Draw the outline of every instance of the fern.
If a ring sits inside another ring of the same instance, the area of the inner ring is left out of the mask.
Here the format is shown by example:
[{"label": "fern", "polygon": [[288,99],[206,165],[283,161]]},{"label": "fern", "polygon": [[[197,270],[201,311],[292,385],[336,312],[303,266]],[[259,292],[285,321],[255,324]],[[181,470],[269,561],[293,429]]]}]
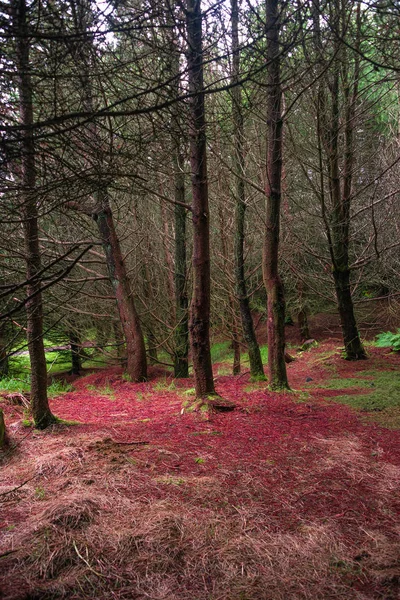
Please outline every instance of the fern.
[{"label": "fern", "polygon": [[376,336],[376,347],[391,347],[394,352],[400,352],[400,327],[396,333],[388,332],[384,332]]}]

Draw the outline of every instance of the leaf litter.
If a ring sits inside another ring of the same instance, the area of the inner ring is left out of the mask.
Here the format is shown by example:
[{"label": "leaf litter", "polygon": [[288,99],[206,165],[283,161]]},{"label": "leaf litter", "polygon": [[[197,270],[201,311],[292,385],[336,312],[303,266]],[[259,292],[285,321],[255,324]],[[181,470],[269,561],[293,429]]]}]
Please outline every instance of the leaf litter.
[{"label": "leaf litter", "polygon": [[[80,422],[73,426],[55,426],[51,431],[33,432],[3,458],[0,495],[0,597],[6,600],[67,599],[238,600],[378,599],[393,600],[400,598],[400,432],[364,423],[353,409],[328,401],[337,391],[322,388],[333,368],[342,378],[356,376],[366,365],[350,364],[334,357],[335,340],[303,354],[288,367],[292,387],[303,391],[307,376],[319,385],[307,389],[306,401],[299,393],[273,394],[262,383],[250,386],[248,377],[219,376],[217,392],[237,405],[235,412],[220,414],[180,413],[186,390],[193,387],[192,380],[172,382],[168,375],[155,370],[148,383],[134,384],[124,380],[118,368],[105,369],[74,381],[75,390],[50,401],[53,410],[60,418]],[[378,368],[396,368],[395,360],[375,349],[369,363]],[[21,418],[5,406],[7,423],[14,444],[24,435],[11,419]],[[8,493],[26,480],[26,484],[14,493]],[[112,389],[112,398],[104,394],[104,389]]]}]

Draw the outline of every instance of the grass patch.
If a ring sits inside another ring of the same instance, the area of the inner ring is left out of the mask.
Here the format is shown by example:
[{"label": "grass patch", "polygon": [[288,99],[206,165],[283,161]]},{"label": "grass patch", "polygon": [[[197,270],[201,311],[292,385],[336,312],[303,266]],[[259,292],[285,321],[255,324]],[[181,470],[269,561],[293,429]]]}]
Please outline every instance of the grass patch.
[{"label": "grass patch", "polygon": [[375,381],[367,379],[357,378],[343,378],[335,377],[330,380],[321,384],[319,384],[313,381],[306,384],[307,386],[312,387],[322,387],[325,389],[340,390],[345,389],[362,388],[366,388],[375,387]]},{"label": "grass patch", "polygon": [[0,391],[5,391],[10,393],[12,392],[21,393],[29,391],[30,387],[30,379],[28,374],[26,374],[22,377],[8,376],[0,379]]},{"label": "grass patch", "polygon": [[224,341],[222,342],[218,342],[213,344],[211,348],[211,360],[213,364],[221,362],[229,363],[233,363],[234,356],[233,349],[230,347],[232,342],[228,341]]},{"label": "grass patch", "polygon": [[72,391],[74,389],[72,385],[63,380],[53,380],[51,384],[48,388],[48,396],[51,397],[55,397],[61,394],[66,393]]},{"label": "grass patch", "polygon": [[165,377],[164,380],[157,381],[153,387],[154,391],[175,391],[176,389],[175,381],[173,380],[169,383]]},{"label": "grass patch", "polygon": [[[362,387],[372,389],[366,393],[365,389],[359,394],[345,395],[337,396],[328,400],[345,404],[365,413],[370,413],[370,417],[387,427],[400,427],[400,378],[398,372],[395,371],[374,373],[374,380],[352,379],[346,380],[347,384],[347,388]],[[342,389],[343,380],[337,380],[336,386],[333,388],[334,381],[331,381],[329,389]]]},{"label": "grass patch", "polygon": [[85,387],[89,391],[93,391],[102,396],[106,396],[110,398],[110,399],[114,399],[115,398],[115,394],[114,389],[109,385],[111,384],[107,383],[102,387],[97,387],[94,385],[90,384]]}]

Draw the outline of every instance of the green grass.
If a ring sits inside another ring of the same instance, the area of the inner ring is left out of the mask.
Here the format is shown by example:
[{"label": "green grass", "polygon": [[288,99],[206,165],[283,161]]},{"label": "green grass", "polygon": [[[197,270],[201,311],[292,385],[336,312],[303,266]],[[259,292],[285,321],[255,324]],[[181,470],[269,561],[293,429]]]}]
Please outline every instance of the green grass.
[{"label": "green grass", "polygon": [[308,387],[321,387],[324,389],[340,390],[344,389],[361,388],[367,388],[374,387],[375,385],[374,381],[369,379],[355,378],[343,378],[335,377],[330,380],[326,382],[319,384],[314,381],[305,384]]},{"label": "green grass", "polygon": [[166,377],[165,376],[164,380],[157,381],[155,384],[153,389],[156,391],[175,391],[176,389],[175,381],[173,380],[169,382],[168,381]]},{"label": "green grass", "polygon": [[215,343],[211,346],[211,359],[213,364],[221,362],[229,363],[233,363],[234,356],[233,349],[230,347],[232,342],[228,341],[224,341]]},{"label": "green grass", "polygon": [[345,404],[359,411],[363,412],[367,419],[375,421],[384,426],[390,428],[400,428],[400,374],[396,371],[366,371],[360,374],[374,377],[370,380],[366,380],[357,378],[344,380],[340,379],[333,379],[325,387],[329,389],[363,388],[359,394],[343,395],[327,399],[330,401]]},{"label": "green grass", "polygon": [[[361,382],[364,380],[348,380],[349,382],[354,381],[353,387],[368,387],[372,391],[353,395],[343,395],[332,399],[337,402],[342,402],[362,411],[372,412],[377,411],[382,411],[389,408],[400,407],[400,377],[397,371],[391,372],[378,372],[372,381],[366,381],[367,386],[358,386],[356,382]],[[336,389],[342,389],[340,386]]]},{"label": "green grass", "polygon": [[0,379],[0,391],[5,391],[10,393],[15,392],[21,393],[29,391],[30,387],[29,374],[25,374],[20,377],[12,376],[8,376]]},{"label": "green grass", "polygon": [[93,391],[97,393],[98,395],[110,397],[108,398],[113,399],[115,398],[115,392],[114,390],[108,382],[106,382],[104,386],[100,387],[90,384],[85,386],[88,391]]},{"label": "green grass", "polygon": [[50,385],[48,388],[48,396],[50,397],[54,397],[60,395],[60,394],[69,392],[73,390],[73,386],[62,380],[54,380]]}]

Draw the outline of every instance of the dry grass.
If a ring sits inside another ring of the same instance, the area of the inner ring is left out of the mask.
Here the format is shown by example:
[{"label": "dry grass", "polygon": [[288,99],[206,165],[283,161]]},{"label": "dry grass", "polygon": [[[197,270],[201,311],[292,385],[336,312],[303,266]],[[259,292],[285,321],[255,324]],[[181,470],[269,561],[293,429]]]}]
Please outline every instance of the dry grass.
[{"label": "dry grass", "polygon": [[[122,499],[101,512],[94,496],[81,499],[64,497],[37,515],[36,519],[22,534],[13,536],[13,545],[22,549],[8,561],[9,575],[13,582],[13,588],[6,596],[9,600],[23,598],[151,598],[155,600],[189,599],[242,600],[275,600],[319,598],[362,598],[367,597],[350,590],[341,576],[340,569],[354,570],[359,566],[348,555],[348,551],[329,526],[311,525],[293,534],[271,533],[244,511],[228,520],[214,512],[197,510],[194,506],[173,506],[166,501],[152,502],[147,506]],[[22,596],[21,589],[27,590]]]},{"label": "dry grass", "polygon": [[[217,503],[217,497],[227,493],[223,477],[176,473],[155,474],[149,457],[164,453],[153,447],[135,450],[136,463],[126,453],[127,449],[86,436],[76,438],[73,444],[54,436],[41,438],[42,448],[38,458],[36,442],[27,446],[23,456],[12,457],[3,472],[9,479],[5,486],[8,490],[12,480],[32,472],[37,477],[3,505],[5,509],[19,515],[19,525],[3,534],[0,555],[10,550],[16,551],[0,559],[0,585],[4,586],[3,600],[103,599],[200,600],[361,600],[396,600],[400,567],[400,553],[396,525],[387,534],[355,524],[361,544],[357,546],[342,534],[333,518],[307,519],[285,530],[275,527],[268,502],[268,490],[252,475],[243,473],[242,481],[247,489],[240,506]],[[356,438],[321,439],[315,441],[322,454],[319,473],[313,479],[333,468],[344,468],[352,480],[367,478],[371,468]],[[399,479],[399,469],[385,463],[374,474],[382,500],[394,491]],[[47,490],[43,498],[37,496],[38,487]],[[373,591],[376,583],[387,595]],[[224,477],[231,475],[225,466]]]}]

